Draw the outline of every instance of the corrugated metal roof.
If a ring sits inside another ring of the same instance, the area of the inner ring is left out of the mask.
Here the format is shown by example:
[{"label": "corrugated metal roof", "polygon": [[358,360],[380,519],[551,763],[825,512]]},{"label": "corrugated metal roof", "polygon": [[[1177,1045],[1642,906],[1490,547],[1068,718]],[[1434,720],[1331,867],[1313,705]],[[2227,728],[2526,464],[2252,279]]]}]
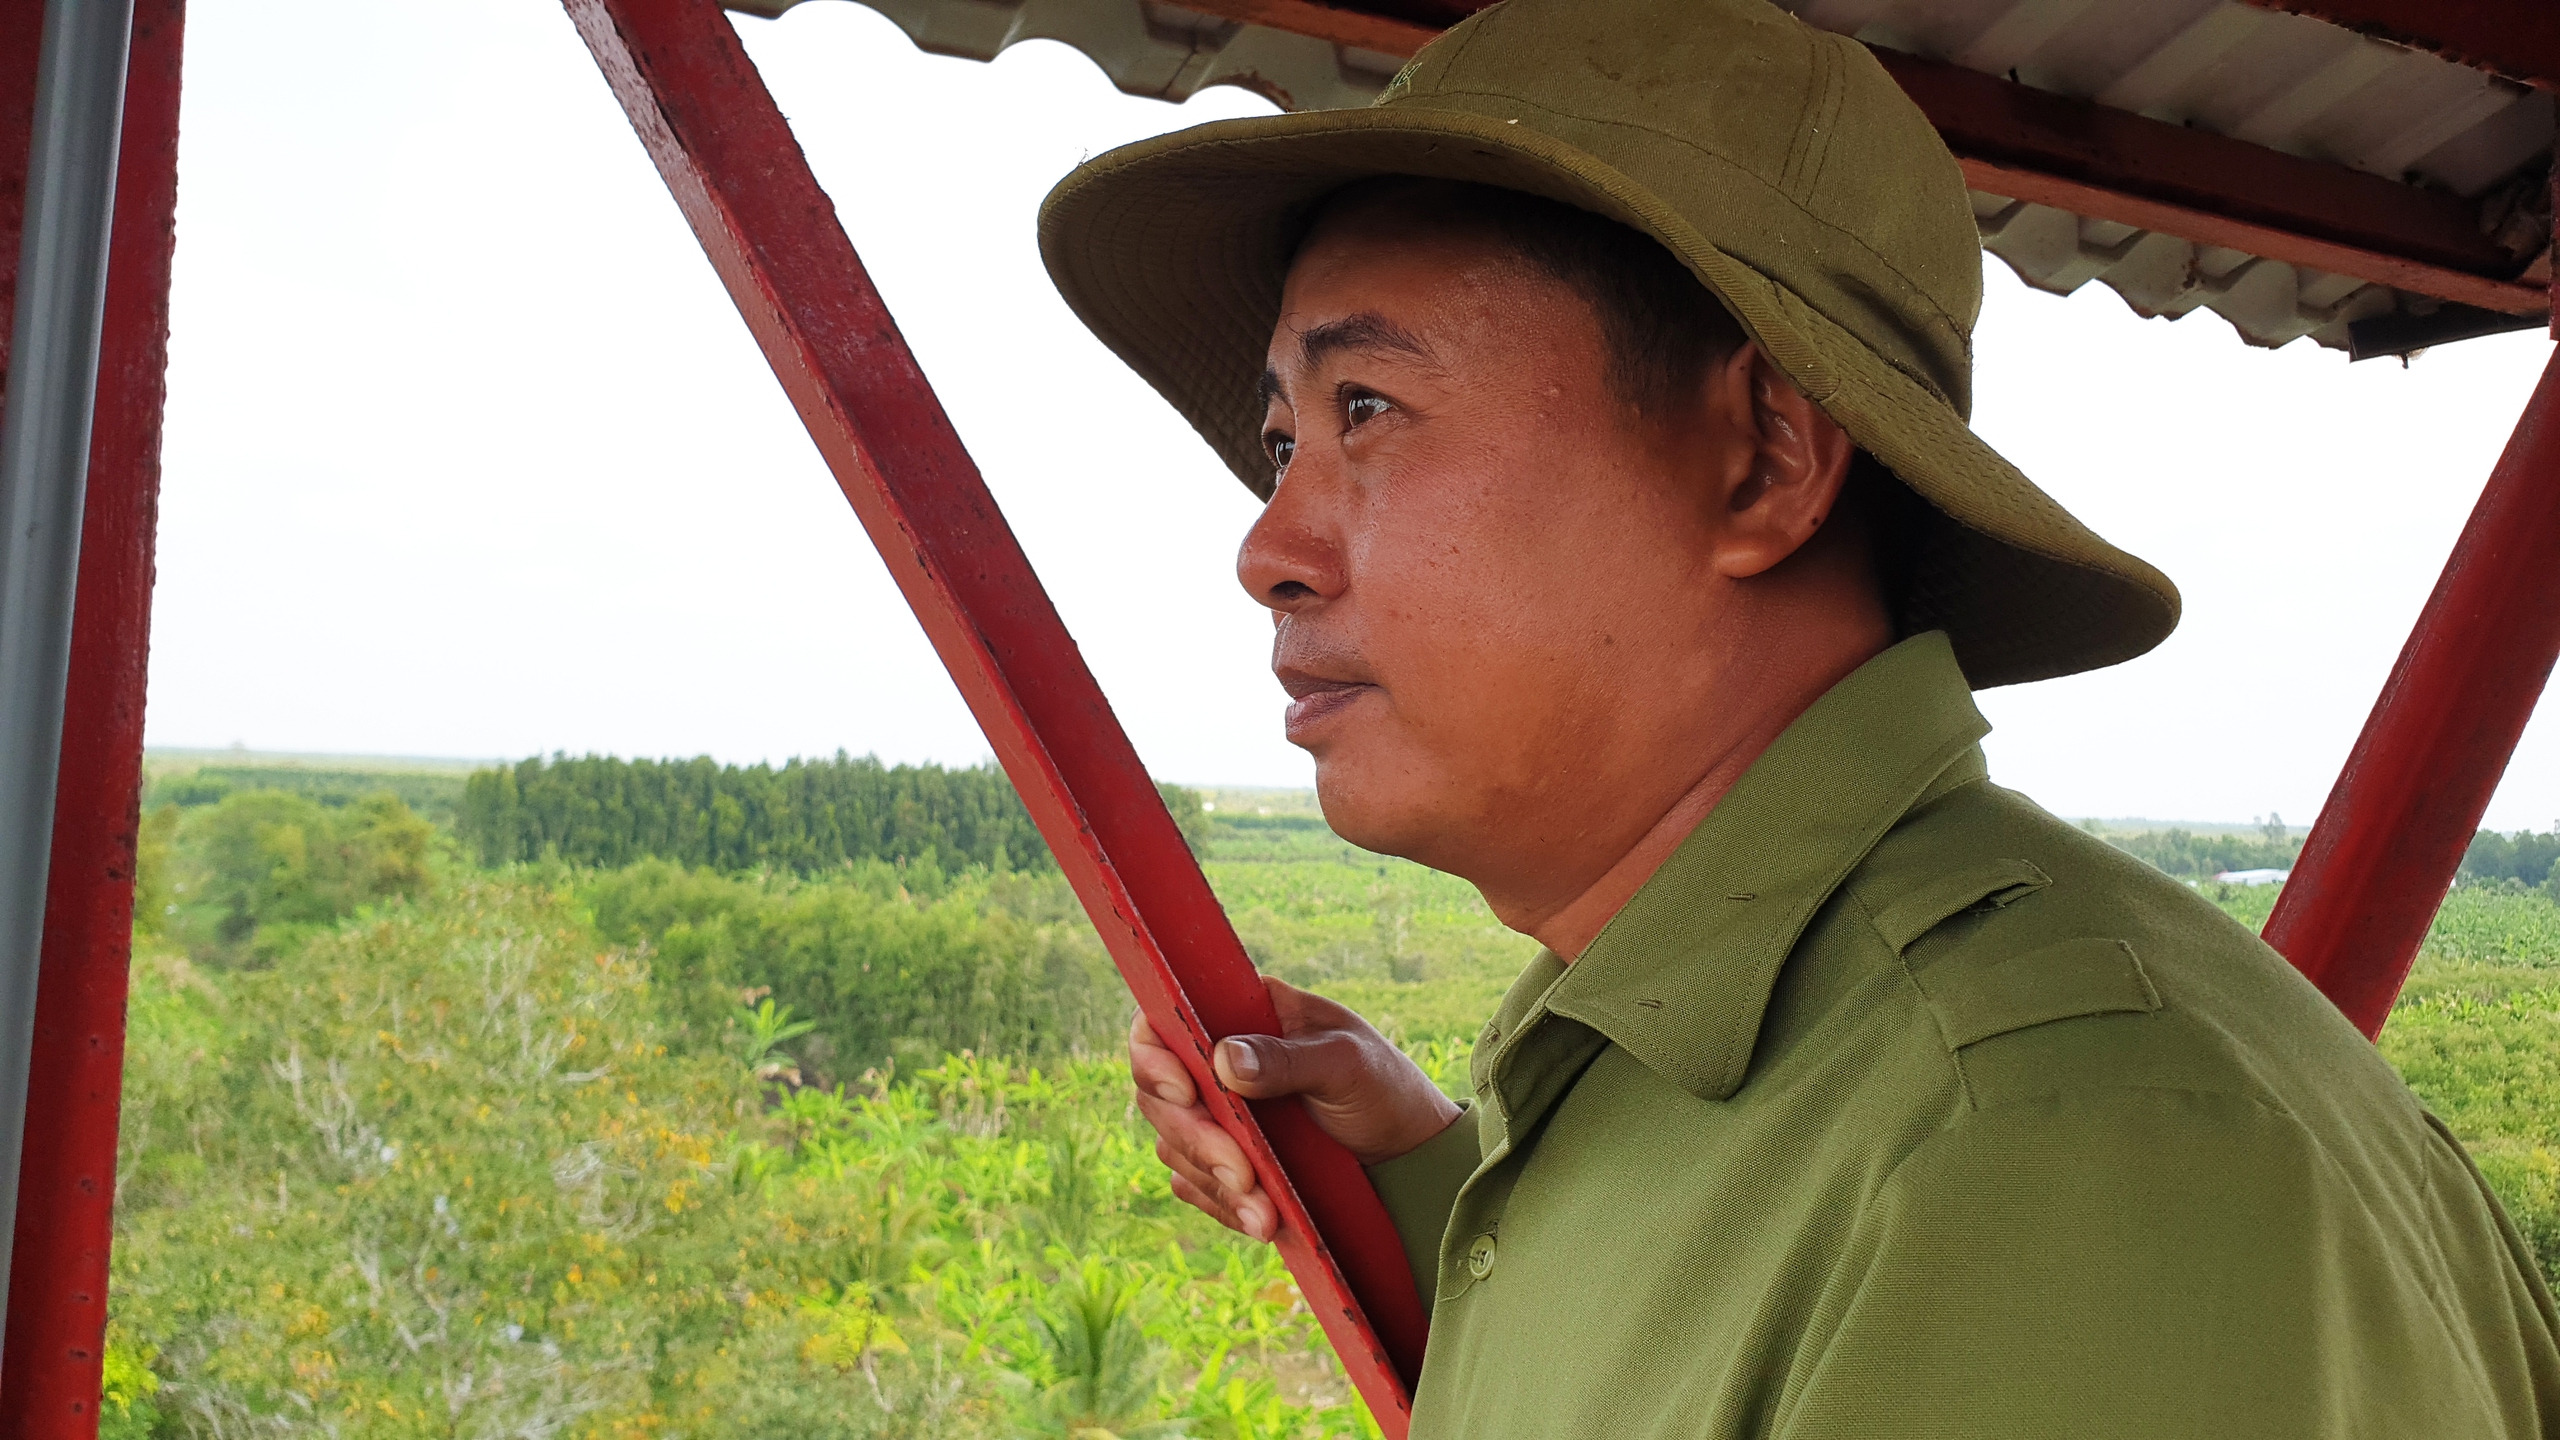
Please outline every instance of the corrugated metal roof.
[{"label": "corrugated metal roof", "polygon": [[[2544,251],[2527,278],[2548,272],[2548,181],[2554,133],[2554,96],[2321,22],[2226,0],[1777,0],[1812,24],[1885,48],[1941,59],[2051,92],[2456,194],[2479,205],[2484,232],[2505,230],[2519,259]],[[1178,101],[1208,85],[1239,84],[1294,110],[1366,104],[1402,63],[1394,56],[1195,12],[1157,0],[867,0],[926,50],[987,60],[1021,39],[1057,39],[1090,56],[1122,91]],[[1985,245],[2034,287],[2065,295],[2094,280],[2115,290],[2141,314],[2173,317],[2211,309],[2253,344],[2279,345],[2303,336],[2345,349],[2350,322],[2387,315],[2430,316],[2440,302],[2380,285],[1979,192],[1972,199]],[[736,8],[777,14],[794,0],[732,0]]]},{"label": "corrugated metal roof", "polygon": [[[2403,181],[2445,189],[2481,204],[2484,230],[2515,219],[2520,258],[2547,247],[2547,174],[2555,131],[2552,95],[2303,17],[2217,0],[1778,0],[1811,23],[1876,45],[1948,61],[2045,90]],[[1972,199],[1986,246],[2033,286],[2064,295],[2095,279],[2146,315],[2179,316],[2200,308],[2219,313],[2253,344],[2276,345],[2304,336],[2345,349],[2349,321],[2395,312],[2430,314],[2438,302],[2376,285],[1978,192]]]},{"label": "corrugated metal roof", "polygon": [[[1366,106],[1403,65],[1403,58],[1196,12],[1157,0],[862,0],[899,26],[923,51],[984,61],[1023,41],[1047,39],[1066,43],[1090,58],[1125,93],[1179,103],[1209,85],[1232,85],[1255,91],[1288,110]],[[781,14],[799,0],[726,0],[732,10],[770,16]]]}]

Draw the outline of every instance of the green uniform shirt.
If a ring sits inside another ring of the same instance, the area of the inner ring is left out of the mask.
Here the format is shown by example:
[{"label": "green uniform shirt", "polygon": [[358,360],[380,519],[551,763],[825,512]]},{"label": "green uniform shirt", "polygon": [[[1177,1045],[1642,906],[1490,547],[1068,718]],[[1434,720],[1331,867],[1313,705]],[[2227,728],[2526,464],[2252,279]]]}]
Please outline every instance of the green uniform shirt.
[{"label": "green uniform shirt", "polygon": [[2329,1003],[2259,940],[2191,891],[1988,782],[1978,740],[1987,731],[1941,634],[1903,642],[1846,679],[1789,728],[1574,965],[1542,953],[1515,984],[1475,1050],[1473,1120],[1373,1172],[1436,1307],[1412,1430],[1415,1440],[1685,1437],[2516,1437],[2560,1434],[2560,1325],[2531,1258],[2458,1145]]}]

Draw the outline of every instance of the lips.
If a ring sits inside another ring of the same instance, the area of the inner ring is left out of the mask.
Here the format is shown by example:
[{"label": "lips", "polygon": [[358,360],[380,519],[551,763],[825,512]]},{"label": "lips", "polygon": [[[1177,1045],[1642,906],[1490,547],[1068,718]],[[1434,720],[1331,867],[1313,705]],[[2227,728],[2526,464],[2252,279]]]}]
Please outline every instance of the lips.
[{"label": "lips", "polygon": [[1383,690],[1373,679],[1372,669],[1345,636],[1326,627],[1307,623],[1307,616],[1283,615],[1274,633],[1273,672],[1291,699],[1284,716],[1284,733],[1290,741],[1303,747],[1311,745],[1318,730],[1340,713],[1360,703],[1363,697]]},{"label": "lips", "polygon": [[1356,676],[1363,667],[1348,662],[1347,656],[1323,657],[1340,663],[1327,663],[1319,669],[1284,663],[1275,664],[1274,672],[1291,699],[1284,716],[1284,732],[1290,741],[1303,745],[1309,743],[1318,727],[1380,687]]},{"label": "lips", "polygon": [[1293,697],[1285,712],[1284,728],[1289,737],[1294,741],[1330,717],[1357,702],[1360,697],[1377,689],[1375,685],[1347,682],[1315,682],[1286,685]]}]

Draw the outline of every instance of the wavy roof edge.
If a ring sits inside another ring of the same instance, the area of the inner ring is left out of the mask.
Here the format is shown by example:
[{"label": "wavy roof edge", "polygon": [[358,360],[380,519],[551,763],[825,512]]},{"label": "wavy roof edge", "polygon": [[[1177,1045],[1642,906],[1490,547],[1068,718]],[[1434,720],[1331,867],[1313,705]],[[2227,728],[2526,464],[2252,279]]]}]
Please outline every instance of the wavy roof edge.
[{"label": "wavy roof edge", "polygon": [[[2135,5],[2048,0],[1778,0],[1809,22],[1876,46],[2011,79],[2035,89],[2459,197],[2515,258],[2514,283],[2548,284],[2553,95],[2401,45],[2236,0],[2151,0]],[[2065,296],[2095,280],[2143,315],[2175,319],[2202,309],[2220,315],[2245,342],[2273,348],[2303,337],[2361,358],[2543,323],[2541,313],[2505,313],[2392,286],[1978,188],[1971,198],[1985,247],[2031,287]],[[859,0],[890,19],[923,51],[987,61],[1023,40],[1056,40],[1084,54],[1123,93],[1177,102],[1215,84],[1243,87],[1290,111],[1366,105],[1431,30],[1408,22],[1324,8],[1326,29],[1373,42],[1348,44],[1237,16],[1295,20],[1304,0],[1192,0],[1198,9],[1161,0]],[[800,0],[731,0],[731,9],[776,18]]]}]

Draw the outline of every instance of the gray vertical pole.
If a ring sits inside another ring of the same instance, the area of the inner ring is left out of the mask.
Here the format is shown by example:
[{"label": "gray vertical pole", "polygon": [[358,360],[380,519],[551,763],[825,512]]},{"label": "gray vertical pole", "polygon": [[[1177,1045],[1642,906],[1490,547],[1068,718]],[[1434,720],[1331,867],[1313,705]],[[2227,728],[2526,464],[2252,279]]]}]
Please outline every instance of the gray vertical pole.
[{"label": "gray vertical pole", "polygon": [[79,547],[100,347],[110,228],[133,12],[132,0],[47,0],[39,65],[5,406],[0,416],[0,1295],[5,1295],[18,1189]]}]

